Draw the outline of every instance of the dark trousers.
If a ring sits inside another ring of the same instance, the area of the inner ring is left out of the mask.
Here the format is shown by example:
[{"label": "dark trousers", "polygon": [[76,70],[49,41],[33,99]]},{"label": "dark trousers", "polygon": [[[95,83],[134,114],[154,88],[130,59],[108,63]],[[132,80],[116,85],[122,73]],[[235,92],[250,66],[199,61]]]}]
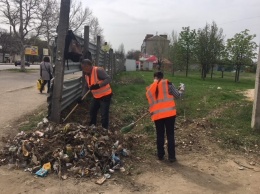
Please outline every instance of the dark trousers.
[{"label": "dark trousers", "polygon": [[50,89],[50,80],[43,80],[43,84],[42,82],[40,92],[42,92],[44,87],[46,84],[47,82],[47,93],[49,93]]},{"label": "dark trousers", "polygon": [[97,122],[97,116],[99,108],[101,111],[101,119],[102,127],[106,129],[108,129],[109,123],[109,110],[111,99],[111,95],[109,95],[101,98],[95,99],[97,98],[93,98],[91,102],[90,109],[90,125],[94,124],[95,126]]},{"label": "dark trousers", "polygon": [[175,147],[174,130],[175,120],[175,116],[157,120],[155,122],[157,137],[157,153],[159,158],[163,158],[165,154],[164,145],[165,130],[166,128],[166,133],[168,144],[168,157],[169,159],[173,159],[176,157],[175,154]]}]

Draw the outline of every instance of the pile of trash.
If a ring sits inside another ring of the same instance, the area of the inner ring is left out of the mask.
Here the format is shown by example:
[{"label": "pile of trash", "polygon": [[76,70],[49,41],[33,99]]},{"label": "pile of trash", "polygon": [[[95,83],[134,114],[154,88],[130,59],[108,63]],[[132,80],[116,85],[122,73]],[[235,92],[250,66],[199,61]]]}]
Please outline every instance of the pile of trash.
[{"label": "pile of trash", "polygon": [[49,124],[43,129],[28,133],[22,132],[18,133],[13,139],[5,139],[5,145],[0,153],[0,165],[8,164],[9,168],[23,169],[41,177],[47,176],[48,173],[53,172],[57,174],[62,179],[66,179],[71,176],[76,177],[102,177],[96,183],[101,184],[117,170],[122,172],[125,171],[122,159],[130,154],[129,150],[125,148],[126,144],[121,134],[119,134],[105,130],[101,127],[89,127],[74,123],[67,123],[69,124],[56,126]]}]

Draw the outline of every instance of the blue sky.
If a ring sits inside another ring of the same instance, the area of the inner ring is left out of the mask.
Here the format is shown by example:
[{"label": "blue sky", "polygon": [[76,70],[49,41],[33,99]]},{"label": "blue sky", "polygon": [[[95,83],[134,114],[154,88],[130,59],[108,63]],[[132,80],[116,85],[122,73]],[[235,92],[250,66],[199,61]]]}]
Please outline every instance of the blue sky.
[{"label": "blue sky", "polygon": [[123,42],[126,52],[131,49],[140,49],[143,40],[146,34],[166,34],[171,35],[173,30],[179,33],[182,27],[190,26],[191,29],[196,29],[203,28],[206,23],[212,23],[214,20],[220,28],[221,27],[227,39],[244,30],[249,29],[251,34],[256,34],[255,43],[260,44],[260,0],[159,0],[91,0],[82,0],[83,5],[88,7],[93,11],[93,15],[98,18],[101,26],[104,30],[104,34],[106,41],[111,42],[113,49],[118,49],[119,45]]}]

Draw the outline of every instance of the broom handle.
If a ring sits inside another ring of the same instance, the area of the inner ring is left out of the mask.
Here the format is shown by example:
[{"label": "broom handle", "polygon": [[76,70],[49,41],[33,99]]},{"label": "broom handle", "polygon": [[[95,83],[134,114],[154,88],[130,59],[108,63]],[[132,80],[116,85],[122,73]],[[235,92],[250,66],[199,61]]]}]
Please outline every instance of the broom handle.
[{"label": "broom handle", "polygon": [[[77,103],[73,109],[71,111],[66,117],[63,121],[64,123],[66,121],[68,117],[72,114],[77,107],[78,107],[79,103]],[[80,99],[82,100],[86,99],[85,98],[91,90],[87,90],[89,91]]]},{"label": "broom handle", "polygon": [[143,114],[140,118],[135,121],[134,124],[135,124],[149,114],[149,112],[148,112],[144,114]]}]

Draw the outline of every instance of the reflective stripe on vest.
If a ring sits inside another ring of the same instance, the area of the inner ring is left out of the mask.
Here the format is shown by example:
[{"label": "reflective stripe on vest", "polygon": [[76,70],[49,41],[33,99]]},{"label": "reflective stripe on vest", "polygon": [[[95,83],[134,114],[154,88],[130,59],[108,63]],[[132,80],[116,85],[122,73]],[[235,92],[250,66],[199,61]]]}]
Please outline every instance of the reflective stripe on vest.
[{"label": "reflective stripe on vest", "polygon": [[[171,95],[169,95],[168,86],[168,81],[166,80],[161,80],[159,83],[157,82],[155,82],[148,87],[147,86],[147,90],[146,95],[148,100],[150,113],[151,113],[151,119],[154,121],[160,119],[165,118],[176,115],[176,109],[174,99],[175,98]],[[157,83],[158,83],[158,98],[156,99],[155,93],[157,85]]]},{"label": "reflective stripe on vest", "polygon": [[160,109],[151,113],[151,115],[162,113],[167,112],[165,111],[177,110],[173,107],[169,107],[169,108]]},{"label": "reflective stripe on vest", "polygon": [[[93,90],[91,91],[95,99],[96,98],[100,98],[107,95],[111,94],[112,92],[110,85],[111,84],[108,84],[96,90]],[[87,75],[86,74],[85,78],[87,82],[89,87],[91,82],[91,86],[92,85],[97,84],[101,84],[102,82],[102,80],[99,80],[98,77],[97,73],[98,67],[95,67],[95,65],[92,69],[91,76],[91,80],[90,84],[89,82],[89,76]]]}]

